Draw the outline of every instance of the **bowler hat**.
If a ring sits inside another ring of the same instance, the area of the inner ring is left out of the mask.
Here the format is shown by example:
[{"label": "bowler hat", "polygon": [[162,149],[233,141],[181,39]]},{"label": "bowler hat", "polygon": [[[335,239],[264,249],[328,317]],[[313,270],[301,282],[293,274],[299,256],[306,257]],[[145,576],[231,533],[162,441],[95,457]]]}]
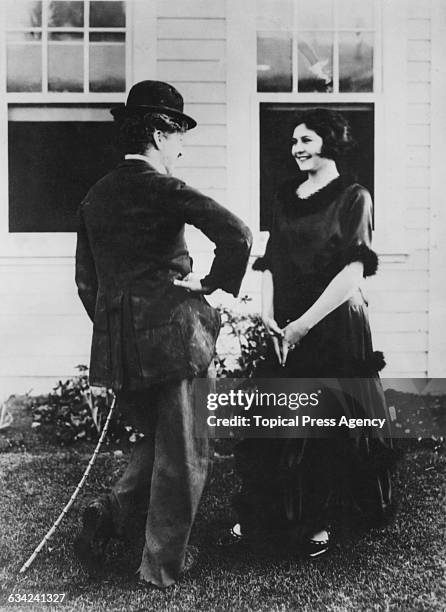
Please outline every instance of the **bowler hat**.
[{"label": "bowler hat", "polygon": [[121,104],[111,109],[111,113],[115,118],[119,118],[131,113],[143,113],[152,111],[166,114],[174,118],[186,121],[189,130],[193,128],[198,124],[193,118],[183,113],[184,104],[182,95],[171,85],[162,81],[146,80],[137,83],[131,87],[128,95],[126,104]]}]

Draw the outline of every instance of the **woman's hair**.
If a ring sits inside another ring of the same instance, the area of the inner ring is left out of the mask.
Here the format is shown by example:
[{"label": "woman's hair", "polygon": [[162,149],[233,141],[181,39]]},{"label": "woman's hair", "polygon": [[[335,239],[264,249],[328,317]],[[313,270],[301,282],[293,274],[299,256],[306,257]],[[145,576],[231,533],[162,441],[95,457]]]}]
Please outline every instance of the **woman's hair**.
[{"label": "woman's hair", "polygon": [[309,129],[317,133],[322,139],[322,145],[321,156],[330,159],[337,160],[347,153],[355,144],[351,133],[351,129],[348,122],[341,113],[333,110],[321,108],[316,108],[299,113],[294,122],[294,127],[303,124]]},{"label": "woman's hair", "polygon": [[119,131],[118,136],[119,145],[125,153],[133,153],[144,154],[148,146],[153,143],[153,135],[156,130],[166,133],[183,132],[187,130],[187,122],[180,119],[176,119],[166,114],[152,112],[146,113],[137,112],[130,113],[121,118],[117,119]]}]

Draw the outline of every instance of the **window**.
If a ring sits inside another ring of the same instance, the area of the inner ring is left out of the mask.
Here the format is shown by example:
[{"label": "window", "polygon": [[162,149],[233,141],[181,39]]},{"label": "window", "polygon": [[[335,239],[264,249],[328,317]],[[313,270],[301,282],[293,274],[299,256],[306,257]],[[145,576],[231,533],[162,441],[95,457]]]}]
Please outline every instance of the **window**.
[{"label": "window", "polygon": [[351,125],[357,148],[340,172],[346,171],[370,190],[373,196],[375,171],[374,163],[376,102],[380,91],[380,32],[378,28],[380,3],[376,1],[361,2],[355,0],[256,0],[257,103],[259,122],[259,230],[269,230],[271,221],[271,209],[275,193],[281,182],[299,171],[291,157],[289,143],[295,117],[298,111],[314,107],[326,107],[342,112]]},{"label": "window", "polygon": [[76,210],[89,187],[117,163],[119,154],[114,145],[114,130],[109,108],[122,100],[127,84],[128,45],[126,3],[118,0],[36,0],[8,0],[6,14],[8,128],[9,232],[73,232],[76,228]]},{"label": "window", "polygon": [[80,203],[91,186],[117,164],[120,156],[115,144],[114,128],[108,105],[92,104],[81,107],[73,104],[60,105],[34,105],[31,116],[24,105],[9,105],[8,151],[9,175],[9,232],[74,232],[77,228],[76,212]]},{"label": "window", "polygon": [[320,92],[324,93],[371,92],[375,89],[374,71],[377,21],[374,1],[361,2],[354,0],[257,0],[257,91],[262,92]]},{"label": "window", "polygon": [[7,92],[81,92],[86,94],[90,92],[125,92],[125,64],[126,20],[123,1],[48,1],[50,0],[26,1],[8,0],[7,9]]}]

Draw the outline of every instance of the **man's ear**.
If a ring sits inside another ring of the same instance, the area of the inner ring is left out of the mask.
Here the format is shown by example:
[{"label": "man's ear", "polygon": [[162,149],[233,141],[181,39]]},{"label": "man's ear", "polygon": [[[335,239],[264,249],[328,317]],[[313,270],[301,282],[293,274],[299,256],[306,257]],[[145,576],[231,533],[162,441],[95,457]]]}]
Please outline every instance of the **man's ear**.
[{"label": "man's ear", "polygon": [[161,146],[164,136],[161,130],[155,130],[153,133],[153,142],[155,146],[155,148],[159,150],[161,147]]}]

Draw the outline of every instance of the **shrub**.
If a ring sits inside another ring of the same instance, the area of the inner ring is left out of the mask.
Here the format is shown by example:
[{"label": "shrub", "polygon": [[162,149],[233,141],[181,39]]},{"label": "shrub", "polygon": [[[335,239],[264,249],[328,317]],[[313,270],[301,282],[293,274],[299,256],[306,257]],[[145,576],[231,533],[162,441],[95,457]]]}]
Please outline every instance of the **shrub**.
[{"label": "shrub", "polygon": [[[266,349],[267,335],[259,314],[254,313],[237,313],[226,307],[219,308],[222,319],[222,327],[220,336],[219,349],[224,349],[225,337],[235,339],[235,354],[232,350],[229,356],[222,351],[221,355],[217,357],[217,377],[222,378],[251,378],[258,364],[264,357]],[[243,304],[251,300],[246,296],[240,299]],[[230,360],[233,364],[227,364]]]},{"label": "shrub", "polygon": [[[67,445],[82,440],[94,440],[98,438],[110,408],[113,394],[105,389],[90,388],[87,375],[88,369],[85,365],[77,365],[79,374],[64,382],[59,381],[50,393],[44,403],[34,404],[32,408],[33,418],[33,427],[40,428],[43,435],[49,435],[54,438],[62,445]],[[134,443],[138,435],[129,426],[125,426],[120,415],[116,412],[110,423],[107,438],[108,442],[113,441],[118,442],[124,439]]]}]

